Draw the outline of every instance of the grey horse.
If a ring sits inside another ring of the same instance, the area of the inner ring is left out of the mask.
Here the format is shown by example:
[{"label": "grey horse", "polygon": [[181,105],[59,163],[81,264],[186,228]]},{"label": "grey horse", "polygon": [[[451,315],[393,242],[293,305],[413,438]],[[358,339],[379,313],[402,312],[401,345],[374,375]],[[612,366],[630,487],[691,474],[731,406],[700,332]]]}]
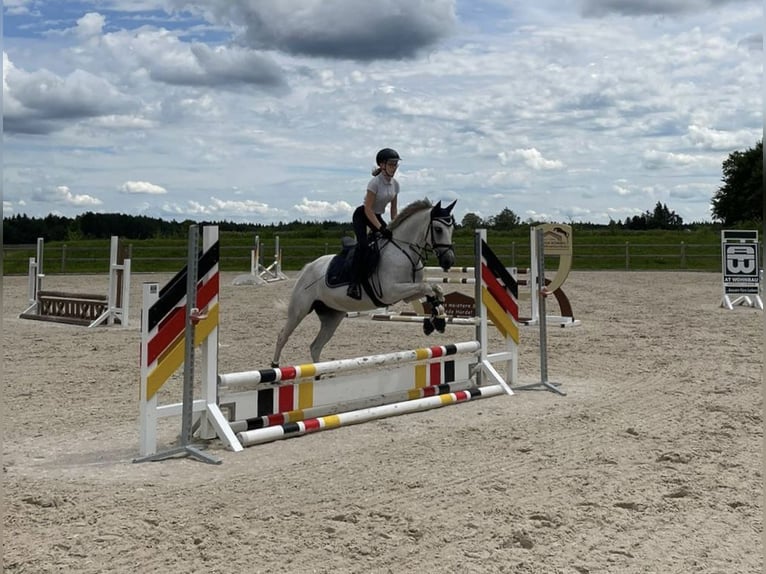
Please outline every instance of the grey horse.
[{"label": "grey horse", "polygon": [[[426,297],[433,305],[436,329],[443,331],[443,320],[436,317],[443,301],[443,291],[438,284],[430,284],[423,281],[423,267],[428,253],[433,252],[443,270],[447,270],[454,264],[455,256],[452,241],[454,222],[452,213],[456,200],[444,208],[439,201],[435,206],[427,199],[414,201],[404,208],[390,224],[393,237],[391,241],[381,238],[376,239],[379,255],[378,265],[367,282],[361,300],[352,299],[346,295],[346,284],[330,285],[326,275],[335,255],[325,255],[307,264],[301,272],[291,293],[286,322],[278,336],[272,366],[278,367],[282,350],[294,330],[311,311],[315,311],[321,322],[320,330],[310,346],[311,360],[318,363],[322,350],[348,312],[367,311],[401,301],[407,302]],[[425,324],[424,330],[427,334],[434,329]]]}]

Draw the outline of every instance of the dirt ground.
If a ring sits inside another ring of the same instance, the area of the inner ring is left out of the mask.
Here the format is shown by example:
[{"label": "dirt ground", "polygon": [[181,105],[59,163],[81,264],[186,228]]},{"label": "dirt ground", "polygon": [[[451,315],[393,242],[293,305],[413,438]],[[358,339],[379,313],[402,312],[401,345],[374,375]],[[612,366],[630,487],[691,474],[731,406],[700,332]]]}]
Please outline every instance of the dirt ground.
[{"label": "dirt ground", "polygon": [[[206,451],[224,461],[212,466],[186,458],[138,465],[138,361],[141,282],[167,280],[169,275],[133,277],[130,327],[92,329],[18,319],[27,299],[25,276],[3,279],[3,396],[4,570],[9,573],[236,573],[243,572],[605,574],[752,574],[763,572],[762,379],[764,351],[764,314],[754,309],[720,309],[721,275],[700,273],[572,272],[564,287],[581,326],[548,329],[548,374],[568,395],[529,391],[329,431],[232,452],[213,440]],[[256,287],[230,285],[234,275],[222,275],[220,365],[227,372],[268,366],[293,280]],[[473,339],[473,329],[455,325],[426,339],[417,325],[347,319],[322,355],[328,360]],[[538,330],[523,328],[519,370],[522,383],[539,382]],[[45,289],[106,293],[106,276],[47,276]],[[300,327],[285,349],[283,364],[304,363],[318,323],[312,316]],[[180,431],[180,419],[171,419],[162,430],[169,446]]]}]

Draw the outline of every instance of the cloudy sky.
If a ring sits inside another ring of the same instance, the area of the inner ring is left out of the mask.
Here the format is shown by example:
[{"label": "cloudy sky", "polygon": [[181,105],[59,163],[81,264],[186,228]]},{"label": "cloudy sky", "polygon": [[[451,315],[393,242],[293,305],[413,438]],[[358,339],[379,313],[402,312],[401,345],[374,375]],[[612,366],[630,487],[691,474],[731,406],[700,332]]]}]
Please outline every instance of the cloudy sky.
[{"label": "cloudy sky", "polygon": [[349,221],[353,207],[361,203],[377,149],[391,146],[402,154],[400,206],[425,196],[435,201],[457,199],[458,219],[470,211],[486,218],[508,207],[523,219],[603,223],[650,211],[659,200],[688,222],[710,220],[710,199],[721,182],[721,165],[731,151],[752,148],[763,135],[762,71],[764,14],[762,0],[57,0],[5,0],[3,30],[4,215],[76,215],[87,211],[128,213],[175,219],[269,222],[322,219]]}]

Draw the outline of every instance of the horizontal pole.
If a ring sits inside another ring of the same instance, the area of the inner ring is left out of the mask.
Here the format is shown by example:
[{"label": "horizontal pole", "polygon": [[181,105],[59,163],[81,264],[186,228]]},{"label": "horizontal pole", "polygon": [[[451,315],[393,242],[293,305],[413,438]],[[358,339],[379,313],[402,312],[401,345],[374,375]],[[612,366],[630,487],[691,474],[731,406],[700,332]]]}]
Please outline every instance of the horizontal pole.
[{"label": "horizontal pole", "polygon": [[218,379],[219,385],[230,387],[240,385],[249,385],[261,383],[274,383],[284,381],[310,378],[325,374],[350,371],[384,365],[414,362],[462,354],[475,353],[480,350],[480,343],[476,341],[468,341],[442,346],[435,346],[405,351],[354,358],[292,366],[224,374],[219,374]]},{"label": "horizontal pole", "polygon": [[462,284],[475,284],[476,281],[475,278],[466,278],[444,277],[426,277],[424,280],[431,283],[439,283]]},{"label": "horizontal pole", "polygon": [[237,433],[237,437],[243,446],[250,446],[298,436],[323,430],[328,430],[344,426],[366,422],[373,420],[423,411],[477,399],[501,395],[505,393],[504,389],[499,385],[479,387],[468,390],[436,396],[400,402],[327,416],[288,424]]},{"label": "horizontal pole", "polygon": [[[407,315],[385,314],[377,314],[372,316],[373,321],[409,322],[422,324],[425,319],[431,320],[430,316],[420,315]],[[464,325],[478,325],[481,319],[474,317],[456,317],[448,316],[444,318],[447,324]]]},{"label": "horizontal pole", "polygon": [[324,405],[232,421],[228,424],[235,433],[292,423],[352,411],[405,401],[447,394],[467,390],[476,386],[475,380],[466,380],[386,393]]},{"label": "horizontal pole", "polygon": [[446,271],[440,267],[436,266],[427,266],[423,268],[424,273],[425,272],[450,273],[456,274],[457,273],[474,273],[476,268],[472,267],[452,267]]}]

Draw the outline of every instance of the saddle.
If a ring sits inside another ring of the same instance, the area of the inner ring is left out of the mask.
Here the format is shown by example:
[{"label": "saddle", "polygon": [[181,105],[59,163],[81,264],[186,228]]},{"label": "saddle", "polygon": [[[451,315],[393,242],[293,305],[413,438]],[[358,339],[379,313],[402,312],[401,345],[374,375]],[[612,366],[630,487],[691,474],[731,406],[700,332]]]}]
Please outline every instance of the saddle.
[{"label": "saddle", "polygon": [[[354,256],[357,246],[355,239],[348,237],[343,237],[341,241],[341,251],[334,256],[329,264],[325,278],[328,287],[338,287],[347,285],[354,281],[356,274],[353,266],[354,260]],[[364,265],[364,274],[365,278],[369,278],[375,270],[380,259],[380,255],[376,236],[370,234],[368,248],[368,257],[359,263]]]}]

